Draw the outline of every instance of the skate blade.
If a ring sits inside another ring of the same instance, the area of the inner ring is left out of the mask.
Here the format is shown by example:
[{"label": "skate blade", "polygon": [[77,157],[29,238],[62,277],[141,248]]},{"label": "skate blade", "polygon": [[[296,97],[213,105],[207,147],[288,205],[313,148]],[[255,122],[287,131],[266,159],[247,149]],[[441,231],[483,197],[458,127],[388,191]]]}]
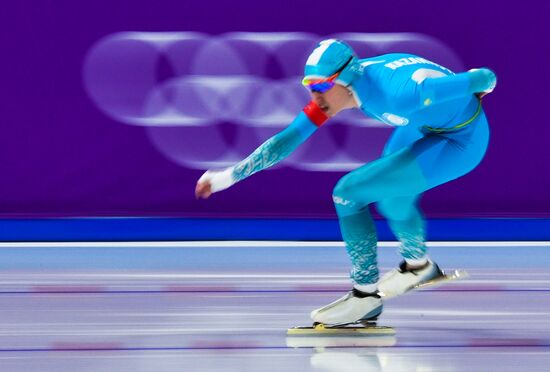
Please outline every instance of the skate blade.
[{"label": "skate blade", "polygon": [[421,289],[429,287],[434,287],[451,281],[468,279],[470,275],[466,271],[462,270],[454,270],[450,272],[445,272],[444,275],[425,282],[419,284],[413,287],[413,289]]},{"label": "skate blade", "polygon": [[313,326],[298,327],[294,327],[287,330],[287,336],[312,336],[316,337],[329,336],[366,336],[389,335],[395,335],[395,331],[393,328],[384,326],[366,325],[329,326],[322,324],[318,324]]}]

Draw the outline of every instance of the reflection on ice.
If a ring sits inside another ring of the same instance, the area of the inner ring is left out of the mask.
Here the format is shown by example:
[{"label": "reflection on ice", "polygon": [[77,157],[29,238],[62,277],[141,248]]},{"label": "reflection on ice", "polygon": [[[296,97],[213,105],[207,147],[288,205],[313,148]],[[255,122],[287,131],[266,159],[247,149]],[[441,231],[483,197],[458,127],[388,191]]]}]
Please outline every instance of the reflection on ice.
[{"label": "reflection on ice", "polygon": [[318,350],[323,348],[352,347],[386,347],[396,345],[396,335],[374,335],[372,336],[303,336],[290,336],[286,338],[286,346],[294,348],[314,348]]}]

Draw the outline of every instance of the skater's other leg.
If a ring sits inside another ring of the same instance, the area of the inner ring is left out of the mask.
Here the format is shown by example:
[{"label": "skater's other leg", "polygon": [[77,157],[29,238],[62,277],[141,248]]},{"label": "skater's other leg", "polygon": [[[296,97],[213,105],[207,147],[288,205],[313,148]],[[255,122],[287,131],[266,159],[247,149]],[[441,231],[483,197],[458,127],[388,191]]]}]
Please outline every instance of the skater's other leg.
[{"label": "skater's other leg", "polygon": [[377,204],[378,211],[386,218],[391,229],[396,237],[400,242],[400,254],[406,262],[409,268],[417,268],[426,264],[428,259],[427,254],[425,231],[425,220],[418,206],[419,195],[401,197],[381,200]]},{"label": "skater's other leg", "polygon": [[[401,252],[405,260],[398,269],[393,270],[383,276],[379,282],[378,289],[388,298],[402,294],[414,288],[418,285],[441,277],[443,274],[439,267],[425,256],[426,251],[424,231],[424,221],[418,209],[416,195],[411,195],[403,197],[381,199],[378,204],[379,211],[388,218],[390,226],[401,243]],[[410,147],[425,177],[430,189],[460,177],[468,173],[477,166],[485,154],[488,138],[488,127],[484,114],[480,116],[470,127],[452,134],[429,134],[413,143]]]}]

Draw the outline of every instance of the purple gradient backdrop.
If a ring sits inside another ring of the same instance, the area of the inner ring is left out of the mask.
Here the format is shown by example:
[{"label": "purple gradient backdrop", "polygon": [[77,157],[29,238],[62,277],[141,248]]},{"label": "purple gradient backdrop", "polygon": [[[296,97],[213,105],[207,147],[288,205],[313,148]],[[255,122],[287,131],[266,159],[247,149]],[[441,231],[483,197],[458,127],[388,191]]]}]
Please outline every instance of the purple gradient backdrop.
[{"label": "purple gradient backdrop", "polygon": [[[438,1],[348,1],[344,3],[324,1],[307,2],[287,1],[265,2],[211,1],[207,2],[169,1],[97,1],[39,0],[5,3],[0,16],[0,40],[3,51],[0,61],[1,87],[0,94],[2,133],[0,148],[1,216],[250,216],[334,217],[330,194],[341,173],[304,172],[287,168],[264,172],[206,201],[195,201],[193,194],[194,183],[202,172],[185,169],[165,159],[150,143],[145,128],[117,124],[100,112],[85,94],[82,79],[82,66],[87,50],[101,37],[120,31],[195,31],[217,34],[233,31],[275,32],[303,31],[326,35],[342,32],[418,32],[436,37],[454,50],[467,68],[486,66],[493,68],[499,76],[499,87],[484,105],[492,128],[491,144],[484,162],[468,176],[428,192],[422,201],[427,217],[460,217],[483,216],[505,217],[550,216],[550,173],[547,165],[550,158],[550,125],[546,116],[550,78],[545,65],[550,59],[548,15],[550,4],[546,2],[523,1],[514,5],[505,5],[500,1],[464,1],[453,3]],[[336,12],[337,4],[345,4],[345,9]]]}]

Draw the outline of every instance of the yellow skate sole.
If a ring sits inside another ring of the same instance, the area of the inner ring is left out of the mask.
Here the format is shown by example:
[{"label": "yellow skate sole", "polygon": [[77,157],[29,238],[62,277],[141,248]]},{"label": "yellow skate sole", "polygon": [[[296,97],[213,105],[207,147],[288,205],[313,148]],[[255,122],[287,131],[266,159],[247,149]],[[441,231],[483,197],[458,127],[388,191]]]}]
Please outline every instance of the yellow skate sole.
[{"label": "yellow skate sole", "polygon": [[364,336],[387,335],[395,335],[395,330],[391,327],[371,325],[358,325],[336,326],[327,326],[323,324],[316,324],[318,325],[310,326],[294,327],[287,330],[287,336],[313,336],[317,337],[322,336]]}]

